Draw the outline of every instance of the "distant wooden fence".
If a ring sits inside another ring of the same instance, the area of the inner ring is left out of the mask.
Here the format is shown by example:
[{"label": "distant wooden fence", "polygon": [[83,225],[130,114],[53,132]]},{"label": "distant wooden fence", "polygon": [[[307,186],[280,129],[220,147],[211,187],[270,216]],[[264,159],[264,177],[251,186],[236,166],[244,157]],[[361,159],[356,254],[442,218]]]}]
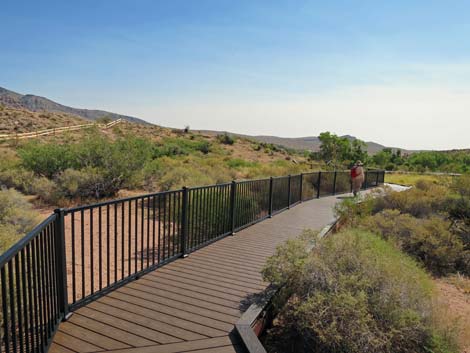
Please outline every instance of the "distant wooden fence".
[{"label": "distant wooden fence", "polygon": [[124,120],[120,118],[111,122],[106,124],[92,123],[63,127],[42,130],[31,132],[11,134],[0,134],[0,140],[15,140],[33,138],[49,135],[53,135],[57,133],[61,133],[67,131],[74,131],[83,129],[88,127],[97,126],[103,129],[108,129],[118,124],[123,122]]}]

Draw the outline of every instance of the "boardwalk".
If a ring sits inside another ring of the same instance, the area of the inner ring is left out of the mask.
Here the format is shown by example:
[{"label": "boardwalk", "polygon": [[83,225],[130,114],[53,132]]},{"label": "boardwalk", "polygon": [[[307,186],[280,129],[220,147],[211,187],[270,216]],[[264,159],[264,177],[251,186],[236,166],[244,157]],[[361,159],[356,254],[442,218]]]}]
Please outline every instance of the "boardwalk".
[{"label": "boardwalk", "polygon": [[250,304],[250,297],[264,290],[268,284],[262,281],[260,271],[267,257],[272,255],[277,245],[290,237],[296,237],[304,228],[319,229],[333,220],[332,207],[340,198],[334,196],[305,202],[272,218],[245,229],[199,250],[184,259],[179,259],[124,286],[74,312],[69,321],[62,323],[54,339],[50,352],[58,353],[110,351],[116,353],[172,353],[177,352],[220,353],[245,352],[240,341],[233,332],[235,323]]}]

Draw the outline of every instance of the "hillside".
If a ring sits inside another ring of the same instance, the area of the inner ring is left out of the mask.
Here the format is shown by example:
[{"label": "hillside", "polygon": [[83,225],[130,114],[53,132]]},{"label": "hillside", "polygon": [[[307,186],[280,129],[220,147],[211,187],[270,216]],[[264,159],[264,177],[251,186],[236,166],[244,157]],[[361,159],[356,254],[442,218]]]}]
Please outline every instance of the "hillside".
[{"label": "hillside", "polygon": [[21,108],[13,108],[5,106],[0,107],[0,134],[9,134],[16,133],[33,132],[39,130],[77,125],[89,123],[89,121],[76,116],[64,113],[48,112],[35,112]]},{"label": "hillside", "polygon": [[55,102],[43,97],[30,94],[23,95],[0,87],[0,104],[1,104],[7,107],[18,109],[24,109],[35,112],[47,112],[64,113],[77,116],[89,120],[96,120],[105,116],[113,120],[121,118],[133,122],[143,123],[148,124],[145,121],[134,117],[122,115],[100,110],[75,108],[69,107]]},{"label": "hillside", "polygon": [[[253,136],[241,134],[235,134],[229,133],[234,136],[248,138],[260,142],[268,143],[286,147],[292,149],[299,150],[318,151],[321,144],[319,138],[316,136],[312,136],[293,138],[283,137],[264,135],[257,135]],[[369,154],[375,154],[387,147],[378,143],[368,141],[370,142],[366,142],[367,146],[367,150]],[[201,133],[212,134],[216,135],[222,133],[218,131],[207,131],[200,131]],[[344,136],[345,137],[352,141],[356,139],[356,137],[348,135]],[[392,150],[396,150],[401,148],[392,147]],[[400,149],[404,152],[412,152],[402,149]]]}]

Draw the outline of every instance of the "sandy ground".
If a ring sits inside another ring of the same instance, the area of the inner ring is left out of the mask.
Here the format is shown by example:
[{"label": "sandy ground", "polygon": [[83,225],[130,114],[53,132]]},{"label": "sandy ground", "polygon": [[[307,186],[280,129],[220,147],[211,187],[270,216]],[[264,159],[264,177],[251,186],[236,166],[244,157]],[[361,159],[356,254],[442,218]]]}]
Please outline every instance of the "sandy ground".
[{"label": "sandy ground", "polygon": [[458,338],[460,345],[462,348],[461,353],[470,353],[470,292],[465,292],[462,288],[458,288],[456,285],[449,283],[449,281],[445,279],[437,279],[435,280],[439,293],[439,299],[448,306],[448,311],[449,319],[457,324],[459,328]]},{"label": "sandy ground", "polygon": [[125,277],[162,261],[178,253],[179,247],[180,232],[177,211],[167,201],[165,209],[161,208],[153,213],[152,202],[139,200],[110,206],[75,212],[65,217],[65,230],[68,288],[69,303],[72,303],[114,283]]}]

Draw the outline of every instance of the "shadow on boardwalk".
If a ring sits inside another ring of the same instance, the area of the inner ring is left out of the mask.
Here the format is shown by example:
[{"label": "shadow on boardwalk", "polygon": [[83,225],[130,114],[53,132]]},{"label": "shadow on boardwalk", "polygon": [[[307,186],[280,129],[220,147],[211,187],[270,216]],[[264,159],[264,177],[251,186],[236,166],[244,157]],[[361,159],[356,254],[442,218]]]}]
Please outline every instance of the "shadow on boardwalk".
[{"label": "shadow on boardwalk", "polygon": [[187,258],[177,260],[132,282],[77,310],[69,320],[61,324],[50,351],[56,353],[113,351],[112,352],[142,353],[201,352],[207,353],[244,352],[242,344],[233,333],[234,325],[241,315],[269,284],[262,281],[260,271],[267,257],[273,254],[277,245],[289,238],[296,237],[304,228],[320,229],[334,219],[332,207],[344,197],[332,196],[305,202],[289,210],[194,252]]}]

